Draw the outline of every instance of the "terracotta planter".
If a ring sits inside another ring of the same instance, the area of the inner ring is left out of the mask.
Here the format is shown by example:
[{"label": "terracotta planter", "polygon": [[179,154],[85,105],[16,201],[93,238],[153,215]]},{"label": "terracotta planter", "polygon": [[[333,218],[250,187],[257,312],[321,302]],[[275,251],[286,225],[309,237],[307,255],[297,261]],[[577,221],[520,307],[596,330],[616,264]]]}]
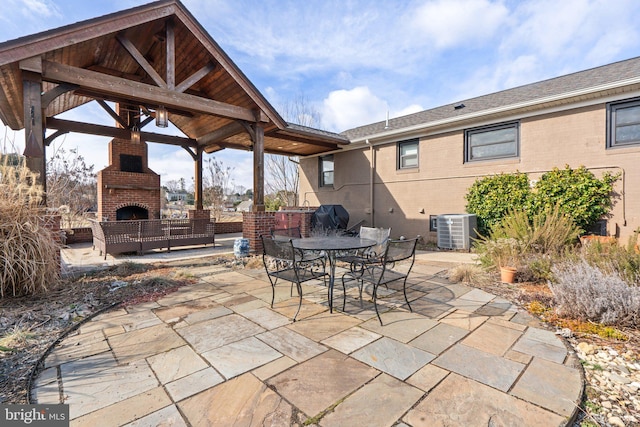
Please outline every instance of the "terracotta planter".
[{"label": "terracotta planter", "polygon": [[515,277],[517,270],[516,268],[510,267],[500,267],[501,278],[501,282],[506,283],[510,283],[510,284],[515,282]]}]

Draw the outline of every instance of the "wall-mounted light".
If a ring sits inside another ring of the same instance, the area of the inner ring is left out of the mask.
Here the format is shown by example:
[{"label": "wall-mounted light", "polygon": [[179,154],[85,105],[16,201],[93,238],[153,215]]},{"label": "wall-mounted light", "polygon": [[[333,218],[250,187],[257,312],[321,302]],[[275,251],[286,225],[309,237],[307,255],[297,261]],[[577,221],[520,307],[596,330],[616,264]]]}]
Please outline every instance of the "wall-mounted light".
[{"label": "wall-mounted light", "polygon": [[140,137],[140,131],[136,125],[135,125],[131,128],[130,135],[131,135],[130,138],[132,143],[139,143],[141,138]]},{"label": "wall-mounted light", "polygon": [[156,110],[156,126],[159,127],[164,128],[168,127],[168,113],[165,107],[163,106],[159,106]]}]

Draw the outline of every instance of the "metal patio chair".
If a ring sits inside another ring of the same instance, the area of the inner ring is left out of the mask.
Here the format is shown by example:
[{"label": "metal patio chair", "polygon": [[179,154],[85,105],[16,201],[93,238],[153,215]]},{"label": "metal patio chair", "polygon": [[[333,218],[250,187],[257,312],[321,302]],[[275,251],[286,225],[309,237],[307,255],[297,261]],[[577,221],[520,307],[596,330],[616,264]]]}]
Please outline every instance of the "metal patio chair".
[{"label": "metal patio chair", "polygon": [[260,235],[263,247],[263,263],[272,288],[272,298],[271,305],[272,309],[275,299],[275,286],[278,280],[281,279],[296,285],[299,297],[299,303],[298,308],[293,318],[294,323],[300,310],[302,303],[302,289],[301,284],[307,281],[317,279],[324,279],[327,274],[325,271],[315,271],[305,267],[305,263],[300,257],[298,252],[293,246],[292,241],[277,240],[272,237]]},{"label": "metal patio chair", "polygon": [[405,240],[389,240],[383,255],[380,257],[379,262],[363,264],[363,271],[353,272],[349,271],[342,276],[343,294],[343,312],[346,305],[346,282],[350,281],[354,281],[358,284],[360,300],[362,304],[362,294],[364,283],[368,283],[373,286],[372,295],[375,311],[381,326],[383,325],[379,312],[377,304],[377,292],[380,285],[386,285],[392,282],[399,281],[403,281],[403,292],[405,300],[410,311],[412,311],[406,292],[406,282],[415,261],[415,253],[418,237]]},{"label": "metal patio chair", "polygon": [[[313,271],[320,272],[326,272],[326,257],[323,252],[298,250],[300,257],[300,262],[307,268]],[[300,227],[291,227],[289,228],[283,228],[271,229],[270,232],[271,236],[276,240],[281,241],[288,241],[292,239],[302,238]]]}]

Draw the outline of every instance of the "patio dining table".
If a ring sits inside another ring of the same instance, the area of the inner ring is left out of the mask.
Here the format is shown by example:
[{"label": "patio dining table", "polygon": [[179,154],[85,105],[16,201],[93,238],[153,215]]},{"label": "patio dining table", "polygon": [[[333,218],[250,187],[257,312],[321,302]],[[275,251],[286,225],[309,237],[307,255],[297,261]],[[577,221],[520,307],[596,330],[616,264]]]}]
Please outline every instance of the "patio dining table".
[{"label": "patio dining table", "polygon": [[293,247],[301,250],[324,251],[327,255],[329,262],[328,302],[331,314],[333,306],[333,290],[335,277],[336,257],[337,253],[352,250],[361,249],[374,246],[378,243],[375,240],[357,237],[345,236],[321,236],[317,237],[312,237],[296,239],[292,239]]}]

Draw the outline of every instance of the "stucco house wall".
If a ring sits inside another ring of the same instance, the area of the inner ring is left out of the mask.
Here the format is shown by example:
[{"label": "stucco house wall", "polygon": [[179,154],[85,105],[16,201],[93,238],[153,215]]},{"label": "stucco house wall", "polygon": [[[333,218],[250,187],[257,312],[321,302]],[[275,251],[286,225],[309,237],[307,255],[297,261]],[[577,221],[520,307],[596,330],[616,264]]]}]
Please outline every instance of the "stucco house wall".
[{"label": "stucco house wall", "polygon": [[[413,236],[419,234],[430,240],[436,240],[436,233],[429,231],[429,216],[448,213],[464,213],[466,202],[464,197],[472,183],[479,177],[505,172],[526,172],[532,180],[555,167],[563,168],[566,164],[573,168],[584,165],[598,177],[605,171],[623,173],[616,185],[617,197],[607,225],[607,233],[626,240],[640,225],[640,145],[621,148],[606,148],[606,102],[640,96],[637,90],[586,102],[576,102],[556,107],[515,114],[505,113],[499,117],[474,121],[432,131],[422,129],[413,134],[408,132],[399,137],[379,141],[353,142],[350,147],[334,153],[334,187],[319,187],[319,157],[303,158],[300,163],[301,171],[300,189],[301,199],[311,205],[328,204],[342,204],[350,213],[352,223],[364,219],[368,225],[392,228],[392,236]],[[464,129],[506,122],[514,120],[520,122],[519,157],[513,158],[468,162],[464,162]],[[419,167],[414,169],[397,170],[397,142],[413,137],[419,137]]]}]

